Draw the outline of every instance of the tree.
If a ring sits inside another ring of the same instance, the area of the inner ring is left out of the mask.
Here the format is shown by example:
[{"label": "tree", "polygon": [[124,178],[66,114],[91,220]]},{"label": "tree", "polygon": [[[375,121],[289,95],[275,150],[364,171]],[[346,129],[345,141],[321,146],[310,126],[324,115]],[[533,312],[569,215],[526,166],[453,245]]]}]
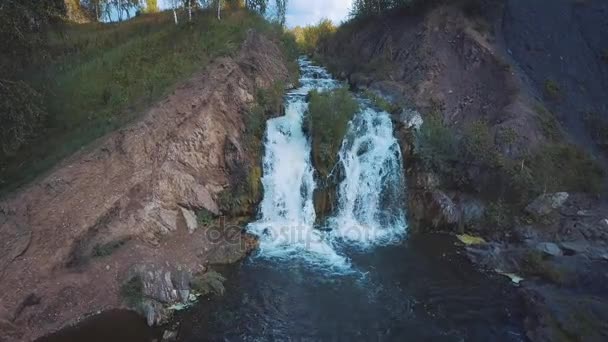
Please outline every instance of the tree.
[{"label": "tree", "polygon": [[158,1],[159,0],[146,0],[146,7],[145,12],[148,13],[155,13],[159,12]]}]

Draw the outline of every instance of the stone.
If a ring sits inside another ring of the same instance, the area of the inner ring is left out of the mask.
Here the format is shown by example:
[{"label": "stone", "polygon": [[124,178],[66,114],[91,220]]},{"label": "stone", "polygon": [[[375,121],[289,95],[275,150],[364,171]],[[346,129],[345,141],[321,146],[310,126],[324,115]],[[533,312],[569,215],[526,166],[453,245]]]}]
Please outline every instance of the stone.
[{"label": "stone", "polygon": [[560,242],[559,247],[567,254],[583,254],[589,251],[589,245],[590,244],[585,241],[572,241],[568,242]]},{"label": "stone", "polygon": [[418,111],[409,109],[404,109],[401,114],[400,116],[400,120],[404,123],[405,127],[415,129],[415,130],[419,130],[423,123],[424,122],[421,115]]},{"label": "stone", "polygon": [[181,207],[180,206],[180,210],[183,218],[185,220],[186,226],[190,234],[194,233],[198,227],[198,221],[195,213],[191,210]]},{"label": "stone", "polygon": [[177,340],[178,333],[176,331],[166,330],[165,330],[163,334],[162,341],[173,341]]},{"label": "stone", "polygon": [[541,217],[546,216],[550,214],[556,210],[562,207],[569,197],[569,194],[565,192],[558,192],[560,193],[547,194],[541,195],[526,207],[525,210],[527,213],[536,217]]},{"label": "stone", "polygon": [[434,227],[449,226],[457,224],[461,219],[460,212],[455,204],[450,197],[449,197],[444,193],[440,191],[434,191],[430,194],[429,201],[429,212]]},{"label": "stone", "polygon": [[132,272],[133,276],[137,276],[141,280],[143,295],[147,298],[166,304],[186,303],[189,299],[190,289],[190,282],[192,278],[191,272],[181,267],[173,268],[158,266],[150,264],[144,265],[137,265]]},{"label": "stone", "polygon": [[557,244],[549,242],[541,242],[536,245],[535,249],[548,255],[553,256],[560,256],[563,254],[561,249]]}]

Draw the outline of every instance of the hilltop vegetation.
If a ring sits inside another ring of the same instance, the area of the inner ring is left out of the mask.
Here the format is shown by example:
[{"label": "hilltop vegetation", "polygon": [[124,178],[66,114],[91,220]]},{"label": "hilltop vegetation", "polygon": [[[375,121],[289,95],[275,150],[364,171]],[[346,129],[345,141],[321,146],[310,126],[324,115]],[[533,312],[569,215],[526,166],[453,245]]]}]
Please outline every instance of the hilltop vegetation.
[{"label": "hilltop vegetation", "polygon": [[[179,81],[202,69],[217,57],[233,55],[239,48],[249,29],[255,29],[290,47],[290,36],[284,34],[281,24],[269,22],[257,12],[238,8],[225,8],[219,21],[213,9],[196,11],[191,22],[184,21],[175,26],[173,12],[164,12],[141,15],[129,21],[109,24],[99,23],[75,24],[56,20],[52,12],[40,12],[46,16],[44,32],[32,32],[27,36],[38,37],[34,42],[17,40],[10,52],[18,56],[1,55],[3,70],[14,70],[7,79],[0,80],[0,105],[3,109],[0,160],[0,190],[7,191],[26,182],[52,166],[62,158],[85,146],[95,139],[137,117],[140,112],[170,90]],[[14,67],[14,61],[19,61],[18,55],[28,59],[22,66]],[[187,18],[187,13],[179,13],[180,17]],[[292,58],[296,51],[288,51]]]}]

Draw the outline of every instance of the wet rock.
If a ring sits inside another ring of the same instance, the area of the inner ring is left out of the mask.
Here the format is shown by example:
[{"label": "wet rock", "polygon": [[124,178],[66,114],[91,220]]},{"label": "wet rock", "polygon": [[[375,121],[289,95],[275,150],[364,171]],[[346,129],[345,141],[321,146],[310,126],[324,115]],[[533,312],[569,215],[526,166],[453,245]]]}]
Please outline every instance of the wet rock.
[{"label": "wet rock", "polygon": [[143,293],[146,297],[151,298],[163,303],[170,304],[181,302],[187,302],[190,292],[190,282],[192,275],[189,271],[179,267],[175,269],[161,268],[151,265],[143,265],[138,272],[143,286]]},{"label": "wet rock", "polygon": [[519,227],[516,227],[513,231],[515,239],[519,241],[519,242],[523,242],[529,245],[534,243],[535,242],[539,239],[539,233],[534,227],[530,226],[523,226]]},{"label": "wet rock", "polygon": [[170,319],[171,315],[170,310],[160,303],[156,301],[145,299],[140,305],[138,311],[145,317],[146,321],[149,326],[157,326],[161,325],[165,323]]},{"label": "wet rock", "polygon": [[536,245],[535,248],[537,250],[551,256],[560,256],[562,255],[562,251],[558,245],[554,243],[548,242],[541,242]]},{"label": "wet rock", "polygon": [[401,112],[400,117],[400,121],[404,124],[406,128],[418,130],[422,125],[424,121],[423,120],[421,115],[418,111],[409,109],[405,109]]},{"label": "wet rock", "polygon": [[574,241],[570,242],[561,242],[559,245],[562,250],[567,254],[572,255],[579,254],[583,254],[587,252],[589,248],[589,243],[585,241]]},{"label": "wet rock", "polygon": [[181,214],[186,224],[186,226],[190,234],[194,233],[194,232],[198,227],[198,223],[196,215],[193,211],[182,207],[180,208]]},{"label": "wet rock", "polygon": [[437,191],[427,192],[424,194],[422,203],[424,213],[423,222],[435,229],[445,229],[443,228],[451,229],[459,223],[461,217],[460,212],[452,199],[442,192],[437,190]]},{"label": "wet rock", "polygon": [[541,217],[546,216],[552,213],[556,210],[562,207],[569,197],[569,193],[564,192],[557,193],[541,195],[525,208],[525,211],[529,214],[536,217]]},{"label": "wet rock", "polygon": [[166,330],[165,330],[163,334],[162,341],[166,341],[166,342],[170,341],[174,341],[177,340],[178,333],[176,331]]}]

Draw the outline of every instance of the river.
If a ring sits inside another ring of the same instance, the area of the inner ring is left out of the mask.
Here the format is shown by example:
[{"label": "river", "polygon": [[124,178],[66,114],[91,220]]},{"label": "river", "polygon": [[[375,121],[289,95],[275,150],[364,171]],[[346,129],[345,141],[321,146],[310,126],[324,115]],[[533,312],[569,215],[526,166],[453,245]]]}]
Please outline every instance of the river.
[{"label": "river", "polygon": [[[373,108],[364,99],[360,99],[362,108],[351,121],[339,155],[339,167],[343,176],[338,189],[337,211],[318,228],[313,202],[313,194],[316,184],[309,139],[304,130],[308,91],[312,90],[327,91],[340,85],[327,71],[301,57],[301,87],[286,94],[286,115],[268,120],[266,132],[263,171],[264,198],[260,206],[259,218],[248,226],[249,231],[259,236],[260,248],[255,254],[237,265],[218,268],[228,279],[225,296],[204,299],[193,308],[177,314],[179,341],[353,340],[394,341],[524,341],[522,311],[514,286],[504,277],[474,269],[450,235],[408,235],[404,196],[406,192],[402,158],[389,115]],[[134,318],[117,323],[116,313],[99,316],[49,337],[48,341],[90,340],[149,341],[160,332],[141,328],[141,322]],[[138,333],[125,337],[118,334],[128,321]],[[110,332],[102,340],[100,331]]]}]

